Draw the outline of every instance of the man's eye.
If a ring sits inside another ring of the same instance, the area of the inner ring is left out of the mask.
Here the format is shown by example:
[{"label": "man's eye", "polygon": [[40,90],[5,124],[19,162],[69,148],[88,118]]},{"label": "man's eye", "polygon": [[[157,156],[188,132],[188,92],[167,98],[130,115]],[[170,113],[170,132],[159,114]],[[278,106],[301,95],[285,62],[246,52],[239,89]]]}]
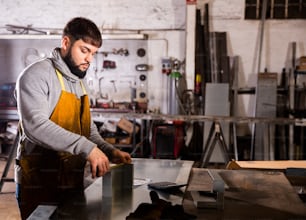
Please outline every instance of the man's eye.
[{"label": "man's eye", "polygon": [[87,53],[90,52],[86,49],[81,49],[81,52],[83,53]]}]

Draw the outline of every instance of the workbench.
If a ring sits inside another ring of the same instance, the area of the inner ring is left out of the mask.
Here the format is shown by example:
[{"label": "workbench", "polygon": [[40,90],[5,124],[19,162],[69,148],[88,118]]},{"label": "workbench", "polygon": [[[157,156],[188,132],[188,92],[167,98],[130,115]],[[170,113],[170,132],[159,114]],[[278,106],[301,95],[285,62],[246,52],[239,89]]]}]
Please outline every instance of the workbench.
[{"label": "workbench", "polygon": [[[177,183],[188,183],[189,175],[193,165],[194,161],[174,160],[145,159],[133,158],[133,173],[134,181],[139,179],[138,183],[142,180],[144,184],[133,185],[131,190],[125,190],[120,193],[115,193],[111,196],[104,197],[104,194],[109,194],[109,192],[103,192],[104,184],[103,178],[105,178],[105,176],[95,179],[85,190],[85,200],[74,197],[68,198],[66,203],[61,207],[53,207],[47,206],[43,208],[39,207],[34,211],[29,219],[33,220],[38,218],[36,216],[46,216],[45,213],[48,213],[51,208],[56,208],[55,217],[56,220],[59,212],[61,217],[67,216],[67,219],[75,219],[75,218],[84,220],[89,219],[102,220],[124,220],[130,213],[134,212],[141,203],[152,203],[150,196],[151,189],[146,185],[150,182],[170,181]],[[186,187],[181,187],[181,193],[175,194],[159,194],[160,199],[166,200],[174,204],[182,205],[184,193]]]},{"label": "workbench", "polygon": [[[180,188],[179,193],[170,193],[156,190],[160,199],[170,202],[174,205],[182,205],[186,213],[197,216],[197,219],[298,219],[306,219],[306,206],[298,196],[286,177],[282,172],[275,171],[249,170],[205,169],[207,168],[193,168],[193,162],[181,160],[147,159],[133,158],[134,174],[134,179],[147,180],[146,184],[134,185],[131,191],[127,191],[110,197],[103,197],[103,177],[98,178],[90,185],[85,189],[86,203],[80,204],[72,198],[77,207],[72,207],[70,211],[77,216],[82,216],[82,219],[93,219],[114,220],[125,219],[130,213],[134,212],[141,203],[152,203],[149,194],[152,189],[148,188],[148,182],[169,181],[180,183],[189,183],[186,187]],[[225,184],[224,201],[224,206],[221,208],[197,208],[191,194],[192,191],[208,191],[211,187],[211,179],[208,174],[209,171],[217,172],[222,178]],[[80,210],[79,206],[83,206]]]},{"label": "workbench", "polygon": [[224,195],[224,209],[218,209],[196,208],[193,200],[190,194],[193,191],[206,191],[211,187],[210,179],[208,173],[208,169],[198,168],[193,168],[189,180],[189,185],[185,194],[185,198],[183,204],[186,212],[196,214],[199,219],[278,219],[306,219],[306,204],[304,204],[286,177],[283,172],[268,170],[227,170],[219,169],[214,171],[218,172],[226,184]]},{"label": "workbench", "polygon": [[[99,178],[85,190],[85,192],[87,203],[87,210],[91,210],[88,213],[88,219],[101,219],[106,220],[125,219],[132,211],[133,213],[140,203],[151,203],[150,195],[149,194],[150,190],[146,184],[135,186],[133,187],[132,192],[123,193],[122,195],[117,195],[112,198],[103,198],[102,185],[103,183],[102,178]],[[145,159],[135,158],[133,159],[134,173],[134,180],[147,180],[151,182],[168,181],[179,183],[187,183],[191,169],[192,169],[193,161],[173,160]],[[179,195],[162,194],[166,197],[161,197],[161,199],[165,199],[174,204],[182,204],[183,200],[183,193]]]}]

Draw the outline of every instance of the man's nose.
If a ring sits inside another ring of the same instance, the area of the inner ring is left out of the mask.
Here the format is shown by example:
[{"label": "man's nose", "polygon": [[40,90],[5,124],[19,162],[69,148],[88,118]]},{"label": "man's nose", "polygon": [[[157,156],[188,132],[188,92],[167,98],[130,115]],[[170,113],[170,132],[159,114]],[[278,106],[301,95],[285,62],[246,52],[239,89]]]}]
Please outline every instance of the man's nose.
[{"label": "man's nose", "polygon": [[85,59],[89,64],[91,62],[94,56],[95,55],[93,55],[89,53],[86,57]]}]

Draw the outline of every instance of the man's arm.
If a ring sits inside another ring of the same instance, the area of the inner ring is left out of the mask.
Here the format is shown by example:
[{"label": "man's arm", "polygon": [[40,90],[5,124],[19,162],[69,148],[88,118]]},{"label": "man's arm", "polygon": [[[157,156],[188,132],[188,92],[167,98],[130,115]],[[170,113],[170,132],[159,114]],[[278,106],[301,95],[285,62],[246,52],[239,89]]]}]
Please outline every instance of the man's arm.
[{"label": "man's arm", "polygon": [[33,65],[29,68],[18,78],[16,86],[17,103],[19,115],[21,120],[25,135],[30,142],[57,151],[63,151],[75,154],[81,154],[87,157],[96,144],[84,137],[64,129],[53,122],[49,118],[61,92],[61,88],[53,67],[49,62],[45,61]]}]

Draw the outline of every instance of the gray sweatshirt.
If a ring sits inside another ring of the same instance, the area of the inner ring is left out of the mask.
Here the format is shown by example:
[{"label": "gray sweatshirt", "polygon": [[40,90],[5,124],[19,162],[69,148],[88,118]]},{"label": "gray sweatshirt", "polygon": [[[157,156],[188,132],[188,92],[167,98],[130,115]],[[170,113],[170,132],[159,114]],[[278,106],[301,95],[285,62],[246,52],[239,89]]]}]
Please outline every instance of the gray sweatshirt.
[{"label": "gray sweatshirt", "polygon": [[[61,91],[61,86],[58,78],[55,72],[55,67],[62,73],[66,91],[76,94],[79,98],[83,93],[79,78],[70,72],[69,68],[61,58],[59,48],[55,48],[51,57],[44,59],[33,64],[26,68],[20,75],[17,80],[16,87],[16,93],[18,113],[21,121],[24,132],[22,138],[26,153],[31,152],[35,145],[40,145],[52,150],[68,152],[74,154],[78,154],[83,155],[85,159],[96,144],[109,158],[114,147],[105,141],[100,135],[94,122],[91,119],[91,130],[89,138],[84,137],[66,130],[56,124],[49,119],[58,101]],[[16,165],[16,177],[18,183],[19,181],[20,173],[20,168]],[[17,151],[17,160],[21,157],[20,145]],[[87,89],[87,85],[83,79],[83,83]]]}]

